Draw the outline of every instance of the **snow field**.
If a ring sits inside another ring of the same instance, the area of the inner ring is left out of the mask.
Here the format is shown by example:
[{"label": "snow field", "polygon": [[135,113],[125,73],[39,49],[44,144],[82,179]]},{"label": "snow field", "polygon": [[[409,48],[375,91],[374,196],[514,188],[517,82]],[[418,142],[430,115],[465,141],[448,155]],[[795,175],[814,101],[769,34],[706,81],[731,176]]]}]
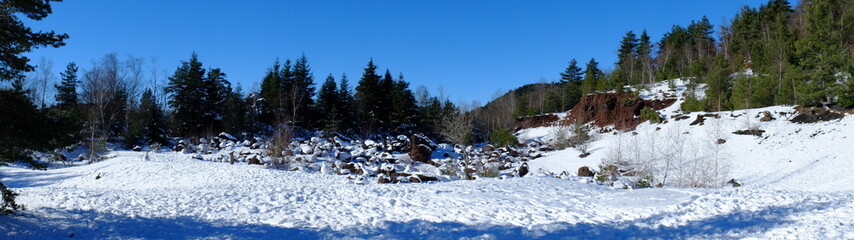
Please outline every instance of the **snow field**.
[{"label": "snow field", "polygon": [[[386,238],[465,237],[488,238],[520,237],[527,238],[565,238],[651,236],[687,238],[721,238],[742,237],[775,238],[795,236],[801,239],[827,237],[846,238],[852,229],[849,218],[854,214],[854,194],[847,192],[827,193],[775,190],[752,187],[717,189],[664,189],[616,190],[576,178],[532,177],[414,184],[377,184],[355,185],[342,176],[266,169],[258,166],[197,161],[184,154],[170,153],[152,154],[148,162],[137,152],[117,152],[118,157],[90,165],[44,171],[15,168],[2,168],[9,184],[21,193],[19,201],[26,204],[32,214],[16,220],[26,228],[5,229],[8,239],[64,236],[71,233],[84,238],[166,237],[265,238],[276,236],[303,236],[309,238]],[[181,221],[192,230],[166,227]],[[248,227],[258,232],[246,232]],[[157,232],[146,232],[149,227]]]}]

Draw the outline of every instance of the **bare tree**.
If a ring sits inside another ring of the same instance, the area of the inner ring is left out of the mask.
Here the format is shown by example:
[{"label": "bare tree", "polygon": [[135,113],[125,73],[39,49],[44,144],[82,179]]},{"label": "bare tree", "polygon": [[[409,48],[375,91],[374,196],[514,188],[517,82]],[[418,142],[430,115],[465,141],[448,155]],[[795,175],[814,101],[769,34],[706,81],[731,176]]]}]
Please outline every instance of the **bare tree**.
[{"label": "bare tree", "polygon": [[55,78],[53,71],[53,62],[43,57],[42,57],[37,67],[37,71],[32,76],[32,81],[30,81],[31,96],[34,101],[37,101],[38,106],[43,108],[47,106],[47,101],[51,85]]},{"label": "bare tree", "polygon": [[439,129],[439,133],[448,140],[454,143],[459,144],[463,144],[472,133],[473,127],[473,118],[472,113],[466,112],[462,109],[458,109],[456,113],[448,115],[444,117],[442,127]]},{"label": "bare tree", "polygon": [[729,133],[723,120],[721,119],[711,119],[706,121],[706,139],[704,139],[705,161],[702,167],[702,180],[700,185],[704,187],[719,187],[725,181],[729,174],[731,167],[730,157],[727,153],[727,146],[723,143],[728,139]]},{"label": "bare tree", "polygon": [[120,126],[116,126],[118,120],[127,119],[126,112],[130,97],[136,95],[141,77],[141,60],[132,59],[127,62],[120,61],[115,54],[108,54],[93,63],[93,67],[83,75],[82,88],[82,100],[87,106],[87,124],[90,137],[90,157],[104,150],[104,142],[115,133],[113,129]]}]

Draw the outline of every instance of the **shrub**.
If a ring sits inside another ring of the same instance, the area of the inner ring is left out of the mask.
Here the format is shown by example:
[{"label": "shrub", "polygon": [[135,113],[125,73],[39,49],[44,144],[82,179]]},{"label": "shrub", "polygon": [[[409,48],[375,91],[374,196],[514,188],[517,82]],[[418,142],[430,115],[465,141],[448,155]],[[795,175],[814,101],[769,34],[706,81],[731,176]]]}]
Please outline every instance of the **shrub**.
[{"label": "shrub", "polygon": [[22,208],[22,206],[15,203],[15,198],[18,194],[9,189],[2,183],[0,183],[0,195],[2,195],[2,204],[0,204],[0,214],[10,214]]},{"label": "shrub", "polygon": [[705,107],[706,103],[705,99],[701,100],[697,99],[694,95],[690,95],[686,97],[685,98],[684,102],[680,106],[682,110],[683,111],[687,113],[701,111],[705,111]]},{"label": "shrub", "polygon": [[508,130],[503,128],[499,128],[492,131],[489,136],[490,142],[499,147],[504,147],[514,145],[518,143],[518,139]]},{"label": "shrub", "polygon": [[439,170],[440,170],[440,174],[448,176],[452,176],[459,177],[460,168],[458,164],[454,161],[450,160],[444,162]]},{"label": "shrub", "polygon": [[649,120],[652,123],[661,123],[661,117],[659,113],[652,109],[648,107],[644,107],[640,112],[640,118],[645,120]]},{"label": "shrub", "polygon": [[654,181],[654,177],[651,175],[643,175],[645,176],[641,176],[640,179],[637,180],[636,185],[637,188],[649,188],[653,186]]},{"label": "shrub", "polygon": [[482,177],[488,177],[492,178],[497,177],[501,174],[500,173],[497,163],[486,163],[482,168],[479,174]]},{"label": "shrub", "polygon": [[571,141],[570,130],[569,126],[558,125],[553,129],[552,133],[554,137],[554,141],[553,145],[556,150],[562,150],[568,147],[572,146]]},{"label": "shrub", "polygon": [[569,139],[569,145],[586,154],[589,144],[592,139],[591,135],[589,133],[589,129],[585,123],[584,119],[576,119],[570,126],[570,131],[573,135]]}]

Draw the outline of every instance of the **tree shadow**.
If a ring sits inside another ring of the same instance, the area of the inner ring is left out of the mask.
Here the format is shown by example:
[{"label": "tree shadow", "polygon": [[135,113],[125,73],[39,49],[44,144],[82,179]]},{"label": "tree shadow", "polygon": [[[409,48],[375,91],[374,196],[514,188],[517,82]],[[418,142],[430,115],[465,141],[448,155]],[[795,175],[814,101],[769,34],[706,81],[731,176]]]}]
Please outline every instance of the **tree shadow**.
[{"label": "tree shadow", "polygon": [[66,172],[60,172],[30,171],[4,171],[0,170],[0,180],[10,188],[22,188],[43,186],[56,183],[63,180],[80,176],[82,174]]},{"label": "tree shadow", "polygon": [[789,217],[794,214],[838,207],[842,203],[805,201],[794,204],[781,206],[772,206],[756,211],[737,211],[675,226],[656,226],[672,214],[664,213],[640,219],[607,223],[558,223],[534,226],[529,228],[509,225],[472,225],[456,222],[434,222],[419,220],[403,222],[385,222],[372,226],[360,226],[337,230],[326,228],[294,228],[273,226],[262,224],[245,224],[222,221],[206,221],[191,217],[159,218],[143,218],[91,211],[71,211],[56,209],[39,209],[44,213],[13,216],[0,216],[0,239],[102,239],[106,238],[121,239],[135,238],[154,239],[185,239],[189,238],[238,239],[336,239],[340,238],[357,239],[520,239],[607,239],[651,238],[672,239],[697,238],[731,238],[765,232],[773,228],[794,223]]}]

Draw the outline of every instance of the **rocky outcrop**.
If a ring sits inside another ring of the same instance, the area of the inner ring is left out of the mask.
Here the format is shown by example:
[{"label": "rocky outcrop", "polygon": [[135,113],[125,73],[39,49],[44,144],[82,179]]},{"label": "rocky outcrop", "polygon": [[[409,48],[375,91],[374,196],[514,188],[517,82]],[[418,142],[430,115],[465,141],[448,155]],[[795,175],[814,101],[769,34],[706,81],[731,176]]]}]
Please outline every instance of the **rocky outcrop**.
[{"label": "rocky outcrop", "polygon": [[534,128],[538,127],[551,126],[559,120],[559,116],[552,114],[546,114],[542,115],[524,117],[520,117],[516,119],[516,121],[512,127],[513,130],[516,131],[523,129]]},{"label": "rocky outcrop", "polygon": [[594,176],[594,172],[589,169],[589,167],[585,166],[583,166],[578,169],[577,174],[580,177],[592,177]]},{"label": "rocky outcrop", "polygon": [[430,160],[430,157],[432,153],[432,148],[430,145],[430,140],[425,136],[420,134],[416,134],[411,137],[410,144],[409,148],[410,150],[408,154],[411,159],[418,162],[426,163],[437,166],[438,164]]},{"label": "rocky outcrop", "polygon": [[584,96],[571,110],[569,119],[566,119],[564,124],[568,124],[575,119],[580,119],[586,122],[591,122],[595,125],[601,127],[612,125],[617,129],[624,130],[632,130],[639,124],[644,121],[638,117],[642,109],[648,107],[654,110],[660,110],[667,107],[675,103],[676,99],[654,100],[644,100],[631,93],[601,93],[597,94]]},{"label": "rocky outcrop", "polygon": [[843,113],[833,110],[825,108],[808,108],[798,107],[797,110],[800,113],[789,121],[796,123],[812,123],[831,120],[840,119],[844,117]]}]

